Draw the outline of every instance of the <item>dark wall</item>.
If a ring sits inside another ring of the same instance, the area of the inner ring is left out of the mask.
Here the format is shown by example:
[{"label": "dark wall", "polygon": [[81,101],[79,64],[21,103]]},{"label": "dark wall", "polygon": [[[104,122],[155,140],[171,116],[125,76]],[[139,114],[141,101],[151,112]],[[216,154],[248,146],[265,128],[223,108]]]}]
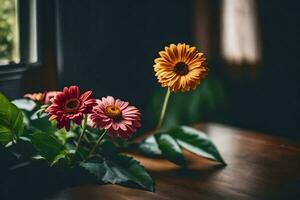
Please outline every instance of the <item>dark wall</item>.
[{"label": "dark wall", "polygon": [[261,29],[263,40],[263,50],[264,68],[263,75],[264,79],[262,83],[263,95],[262,101],[264,104],[263,112],[270,114],[261,125],[278,132],[284,132],[289,135],[300,136],[299,128],[299,99],[300,101],[299,94],[300,83],[299,74],[300,72],[299,67],[300,38],[299,40],[300,30],[299,14],[300,4],[295,1],[275,1],[271,3],[266,1],[259,1],[261,20]]},{"label": "dark wall", "polygon": [[[262,60],[257,69],[255,76],[248,76],[234,78],[223,70],[229,66],[225,63],[220,62],[219,76],[224,82],[228,98],[228,123],[249,129],[259,130],[271,134],[295,138],[300,138],[299,115],[299,88],[300,83],[299,78],[299,43],[300,25],[298,20],[300,16],[299,9],[299,3],[296,1],[271,1],[257,1],[259,25],[259,35],[261,36],[262,54]],[[239,66],[234,67],[247,69],[245,68],[250,67],[243,64]]]},{"label": "dark wall", "polygon": [[[184,42],[193,44],[197,41],[195,32],[195,0],[157,0],[147,1],[133,0],[129,1],[115,0],[111,1],[93,0],[83,2],[78,0],[68,1],[47,1],[41,5],[51,14],[42,15],[43,41],[44,56],[48,59],[41,65],[43,73],[27,72],[28,76],[23,80],[22,85],[28,92],[33,91],[37,88],[46,90],[47,83],[54,89],[54,75],[48,71],[55,71],[58,62],[59,88],[66,85],[77,84],[84,90],[90,89],[95,91],[95,96],[100,97],[110,95],[128,100],[133,104],[142,109],[144,116],[144,124],[152,124],[157,120],[151,118],[153,110],[149,109],[152,97],[160,87],[156,80],[152,67],[154,58],[158,56],[157,52],[170,43]],[[300,15],[299,4],[294,1],[257,1],[262,48],[262,58],[256,78],[242,77],[237,80],[232,78],[231,74],[227,70],[229,66],[220,58],[220,0],[202,0],[209,10],[206,20],[199,20],[208,24],[211,41],[207,42],[212,46],[209,55],[210,73],[209,78],[213,78],[213,87],[210,87],[211,79],[202,85],[198,92],[203,93],[208,92],[208,102],[195,107],[207,108],[213,101],[227,109],[206,110],[209,114],[203,114],[203,110],[197,111],[186,110],[194,113],[188,115],[200,117],[194,120],[205,120],[222,122],[250,129],[260,130],[267,133],[299,138],[299,71],[299,20]],[[6,71],[0,73],[0,91],[5,91],[9,97],[14,98],[20,95],[20,80],[7,79]],[[193,102],[192,98],[204,99],[196,95],[197,91],[187,95],[175,95],[183,102]],[[184,110],[185,103],[181,105],[180,110]],[[191,121],[179,119],[184,123]],[[212,88],[220,88],[214,92]],[[184,113],[182,118],[187,118]],[[55,47],[58,43],[58,51]],[[55,22],[58,27],[56,31]],[[176,97],[172,97],[174,102]]]},{"label": "dark wall", "polygon": [[[299,84],[300,86],[299,77],[299,43],[300,25],[298,20],[300,16],[299,9],[299,4],[295,1],[274,1],[270,2],[257,0],[258,4],[260,32],[262,39],[262,65],[260,70],[258,79],[254,82],[244,82],[236,93],[242,97],[236,99],[244,102],[240,108],[241,117],[239,121],[244,120],[243,124],[247,125],[247,121],[252,122],[251,126],[269,133],[277,134],[287,136],[300,138],[299,128]],[[243,115],[243,110],[249,111]]]},{"label": "dark wall", "polygon": [[[157,52],[170,43],[185,42],[194,43],[194,1],[162,1],[158,0],[148,1],[123,1],[119,0],[109,1],[103,1],[91,0],[84,3],[74,0],[72,1],[59,1],[60,40],[62,45],[60,80],[61,85],[79,84],[83,89],[93,89],[97,97],[111,95],[128,100],[142,109],[147,107],[155,89],[158,85],[154,76],[152,67],[154,58],[157,57]],[[223,122],[247,128],[260,130],[270,133],[294,137],[298,137],[299,126],[297,125],[298,113],[299,88],[298,61],[299,28],[297,7],[291,0],[283,4],[279,1],[270,2],[264,1],[258,1],[258,6],[260,32],[262,40],[262,52],[263,60],[260,64],[258,73],[255,79],[242,79],[238,81],[232,80],[230,75],[226,71],[227,64],[221,61],[219,49],[215,47],[210,55],[211,75],[222,81],[227,95],[226,107],[228,107],[226,113],[217,113],[225,116]],[[210,1],[210,17],[212,39],[211,43],[215,46],[219,40],[219,32],[220,1]]]},{"label": "dark wall", "polygon": [[61,38],[63,46],[63,58],[62,62],[63,70],[60,77],[62,85],[78,84],[85,89],[93,89],[97,97],[111,95],[129,100],[138,106],[145,107],[147,101],[153,93],[153,87],[157,84],[154,75],[152,66],[154,58],[158,56],[157,52],[167,45],[172,42],[191,42],[192,30],[191,1],[162,1],[158,0],[150,1],[142,1],[138,0],[128,1],[112,0],[114,1],[104,1],[92,0],[84,2],[73,0],[74,1],[59,1],[61,28]]}]

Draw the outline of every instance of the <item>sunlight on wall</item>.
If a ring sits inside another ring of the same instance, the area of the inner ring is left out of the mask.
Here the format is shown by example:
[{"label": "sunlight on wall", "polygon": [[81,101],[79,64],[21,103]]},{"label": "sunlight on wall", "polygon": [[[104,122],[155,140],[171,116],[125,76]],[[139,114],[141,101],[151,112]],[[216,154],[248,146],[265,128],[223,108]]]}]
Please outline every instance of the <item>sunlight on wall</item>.
[{"label": "sunlight on wall", "polygon": [[260,44],[258,36],[258,32],[257,15],[256,9],[255,0],[223,0],[222,10],[221,17],[221,24],[222,28],[221,39],[222,45],[221,49],[224,59],[230,63],[239,64],[244,63],[251,64],[255,64],[259,62],[261,58],[261,53]]}]

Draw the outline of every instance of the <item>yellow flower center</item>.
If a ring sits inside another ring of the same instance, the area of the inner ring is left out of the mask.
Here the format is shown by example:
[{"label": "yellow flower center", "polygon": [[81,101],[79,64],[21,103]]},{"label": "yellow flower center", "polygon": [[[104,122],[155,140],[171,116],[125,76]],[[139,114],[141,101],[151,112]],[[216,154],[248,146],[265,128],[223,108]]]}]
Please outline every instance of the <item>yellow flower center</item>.
[{"label": "yellow flower center", "polygon": [[174,72],[178,75],[182,76],[188,74],[189,70],[188,69],[188,65],[186,63],[182,62],[178,62],[174,67]]},{"label": "yellow flower center", "polygon": [[74,99],[70,99],[65,102],[64,109],[67,113],[72,113],[77,112],[77,111],[79,108],[81,104],[80,100],[78,99],[72,98]]},{"label": "yellow flower center", "polygon": [[107,106],[105,109],[105,114],[111,118],[115,120],[120,120],[122,116],[122,112],[121,111],[118,107],[114,106]]},{"label": "yellow flower center", "polygon": [[37,101],[43,101],[44,97],[45,97],[45,94],[43,93],[37,93],[35,97]]}]

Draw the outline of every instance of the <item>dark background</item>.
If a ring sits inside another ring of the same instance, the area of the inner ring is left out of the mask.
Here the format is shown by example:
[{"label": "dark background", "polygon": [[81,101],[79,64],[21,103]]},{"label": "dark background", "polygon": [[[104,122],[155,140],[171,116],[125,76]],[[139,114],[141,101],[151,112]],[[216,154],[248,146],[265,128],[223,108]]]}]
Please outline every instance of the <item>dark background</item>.
[{"label": "dark background", "polygon": [[[295,1],[256,1],[257,7],[260,42],[262,49],[262,60],[254,66],[244,63],[235,65],[225,62],[220,53],[221,45],[220,39],[221,31],[221,10],[222,2],[215,0],[152,0],[147,1],[133,0],[129,1],[115,0],[110,1],[98,0],[81,1],[77,0],[66,1],[39,1],[38,10],[40,53],[40,66],[28,69],[22,78],[8,78],[0,72],[0,89],[12,99],[18,97],[24,93],[47,90],[56,90],[74,84],[79,85],[82,90],[92,89],[97,97],[110,95],[129,101],[141,109],[143,114],[143,131],[153,128],[156,122],[164,92],[157,82],[152,68],[154,59],[158,56],[158,52],[171,43],[185,42],[196,46],[207,54],[210,70],[209,77],[196,91],[182,94],[175,94],[171,97],[168,120],[164,126],[169,126],[175,123],[188,124],[200,121],[208,121],[224,123],[244,128],[252,129],[286,137],[299,139],[299,108],[298,104],[299,98],[299,3]],[[255,67],[255,72],[251,71]]]}]

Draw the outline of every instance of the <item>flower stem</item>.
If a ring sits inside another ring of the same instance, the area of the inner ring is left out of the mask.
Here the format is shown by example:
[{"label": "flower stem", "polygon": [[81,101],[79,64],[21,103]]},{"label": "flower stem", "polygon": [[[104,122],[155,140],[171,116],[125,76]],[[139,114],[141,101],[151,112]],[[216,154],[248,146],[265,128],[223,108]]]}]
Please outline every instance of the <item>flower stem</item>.
[{"label": "flower stem", "polygon": [[169,99],[171,92],[169,88],[168,87],[167,93],[166,93],[163,105],[161,112],[160,119],[157,126],[156,130],[159,130],[161,127],[163,122],[167,107]]},{"label": "flower stem", "polygon": [[74,156],[75,157],[79,149],[81,141],[85,133],[87,122],[87,114],[86,116],[85,114],[84,119],[82,126],[82,131],[79,137],[76,147],[75,151]]},{"label": "flower stem", "polygon": [[105,135],[107,131],[108,130],[104,130],[103,132],[97,140],[96,143],[91,150],[88,155],[87,158],[91,157],[91,156],[95,151],[97,147],[100,143]]}]

